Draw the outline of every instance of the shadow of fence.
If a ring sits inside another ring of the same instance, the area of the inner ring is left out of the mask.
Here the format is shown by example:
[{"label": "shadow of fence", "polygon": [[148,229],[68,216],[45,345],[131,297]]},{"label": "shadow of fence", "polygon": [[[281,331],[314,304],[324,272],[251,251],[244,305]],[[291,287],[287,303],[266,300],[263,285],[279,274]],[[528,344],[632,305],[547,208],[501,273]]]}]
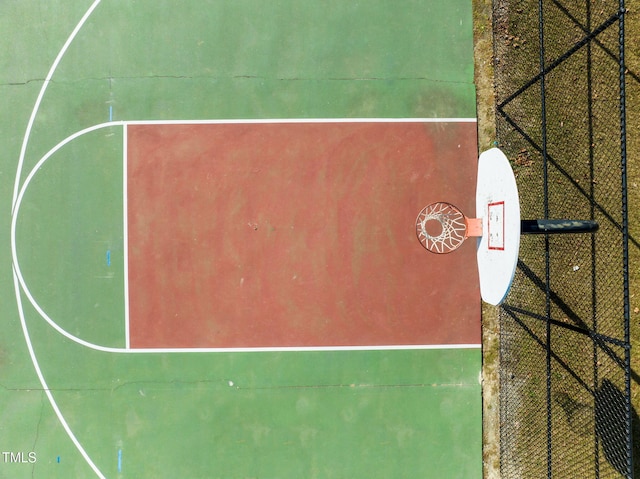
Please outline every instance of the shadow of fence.
[{"label": "shadow of fence", "polygon": [[523,236],[518,267],[510,294],[500,311],[500,469],[503,478],[578,477],[633,477],[633,430],[639,418],[631,406],[630,386],[633,373],[630,366],[629,247],[640,247],[637,240],[629,236],[626,176],[626,127],[625,76],[640,80],[637,74],[626,69],[624,58],[624,1],[574,2],[564,1],[494,0],[494,41],[497,138],[500,147],[512,161],[520,192],[523,218],[568,218],[597,220],[601,229],[592,235]]}]

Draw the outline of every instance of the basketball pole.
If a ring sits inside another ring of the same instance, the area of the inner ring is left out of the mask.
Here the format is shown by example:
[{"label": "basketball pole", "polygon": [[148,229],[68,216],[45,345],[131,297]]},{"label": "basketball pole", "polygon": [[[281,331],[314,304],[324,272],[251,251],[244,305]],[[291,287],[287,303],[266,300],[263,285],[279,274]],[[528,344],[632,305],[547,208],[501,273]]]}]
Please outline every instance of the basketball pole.
[{"label": "basketball pole", "polygon": [[599,227],[598,222],[591,220],[579,220],[557,219],[539,219],[537,220],[521,220],[521,234],[576,234],[593,233],[597,231]]}]

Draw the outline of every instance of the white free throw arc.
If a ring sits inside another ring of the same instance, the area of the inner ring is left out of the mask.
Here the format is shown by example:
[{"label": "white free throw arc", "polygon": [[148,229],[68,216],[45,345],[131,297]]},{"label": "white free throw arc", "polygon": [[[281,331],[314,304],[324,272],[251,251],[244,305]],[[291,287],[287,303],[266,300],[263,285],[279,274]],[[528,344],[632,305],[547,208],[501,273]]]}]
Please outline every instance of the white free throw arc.
[{"label": "white free throw arc", "polygon": [[486,302],[493,305],[500,305],[507,295],[513,281],[518,259],[521,229],[520,207],[517,186],[512,168],[506,156],[496,147],[482,153],[479,158],[476,192],[476,218],[482,218],[483,234],[477,241],[477,259],[481,297]]}]

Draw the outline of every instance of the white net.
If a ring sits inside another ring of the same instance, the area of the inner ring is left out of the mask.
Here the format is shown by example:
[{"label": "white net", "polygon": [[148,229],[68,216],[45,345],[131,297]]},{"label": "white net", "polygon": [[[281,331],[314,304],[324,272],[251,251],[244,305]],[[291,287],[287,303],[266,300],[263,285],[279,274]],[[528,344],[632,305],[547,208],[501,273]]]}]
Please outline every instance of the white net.
[{"label": "white net", "polygon": [[448,253],[455,250],[463,243],[466,238],[466,222],[463,214],[458,208],[448,203],[438,202],[429,205],[422,209],[417,218],[416,223],[416,232],[419,240],[426,249],[431,252],[441,254]]}]

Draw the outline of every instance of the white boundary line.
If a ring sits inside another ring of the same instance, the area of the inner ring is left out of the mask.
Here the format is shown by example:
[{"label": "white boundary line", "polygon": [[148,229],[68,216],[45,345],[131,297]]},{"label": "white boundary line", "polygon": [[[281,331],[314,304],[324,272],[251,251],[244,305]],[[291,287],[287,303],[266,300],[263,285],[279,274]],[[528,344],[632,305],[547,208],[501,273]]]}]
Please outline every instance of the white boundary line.
[{"label": "white boundary line", "polygon": [[81,28],[97,6],[101,0],[95,0],[76,26],[59,52],[50,69],[44,81],[39,93],[27,125],[21,148],[14,185],[14,189],[12,203],[12,213],[15,206],[19,188],[21,175],[27,146],[31,133],[32,128],[44,95],[49,85],[51,79],[64,55]]},{"label": "white boundary line", "polygon": [[439,344],[435,345],[390,345],[368,346],[320,346],[298,347],[246,347],[224,348],[144,348],[132,349],[127,352],[135,353],[224,353],[237,353],[266,352],[307,352],[374,351],[423,350],[471,349],[481,349],[481,344]]},{"label": "white boundary line", "polygon": [[59,408],[45,379],[39,366],[39,363],[35,354],[26,323],[20,293],[17,276],[14,268],[13,273],[14,287],[16,296],[16,300],[21,324],[29,353],[36,373],[43,389],[55,413],[66,432],[78,450],[89,465],[97,475],[101,478],[105,477],[90,458],[70,428]]},{"label": "white boundary line", "polygon": [[16,202],[12,216],[10,233],[13,268],[19,284],[31,304],[45,321],[58,332],[69,339],[85,347],[102,351],[111,351],[118,348],[110,348],[99,346],[81,339],[67,332],[51,319],[37,303],[29,290],[21,271],[18,259],[16,236],[16,228],[21,204],[28,187],[30,183],[37,173],[47,160],[51,158],[61,148],[75,139],[87,133],[104,128],[115,126],[122,125],[122,122],[108,122],[93,126],[77,132],[70,136],[60,142],[39,160],[27,176],[16,198]]},{"label": "white boundary line", "polygon": [[[278,118],[265,119],[203,119],[181,120],[135,120],[123,121],[124,136],[123,169],[124,181],[123,203],[124,211],[124,239],[125,309],[126,349],[132,352],[164,353],[169,352],[240,352],[263,351],[323,351],[346,350],[417,349],[446,349],[450,346],[434,346],[427,345],[415,346],[323,347],[251,348],[194,348],[190,349],[174,348],[168,348],[130,349],[130,342],[129,287],[128,270],[128,215],[127,158],[128,125],[140,126],[151,125],[185,125],[234,124],[326,124],[365,123],[476,123],[478,118]],[[461,345],[460,348],[469,348],[480,347],[480,345]]]},{"label": "white boundary line", "polygon": [[[125,280],[126,286],[125,300],[127,332],[127,348],[130,352],[141,353],[187,353],[238,352],[277,352],[296,351],[300,352],[311,351],[367,351],[376,350],[461,349],[474,349],[481,348],[481,344],[393,345],[363,346],[356,346],[264,347],[214,348],[138,348],[130,349],[129,336],[129,305],[128,282],[128,264],[125,268],[127,276]],[[280,119],[211,119],[189,120],[150,120],[124,121],[125,136],[128,125],[140,126],[151,125],[184,125],[233,124],[295,124],[368,123],[477,123],[477,118],[284,118]],[[126,153],[124,157],[126,177],[127,158]],[[125,244],[125,249],[128,263],[128,244]],[[126,209],[127,198],[125,194],[124,204]],[[125,233],[125,238],[129,237]]]},{"label": "white boundary line", "polygon": [[125,121],[129,125],[179,125],[202,124],[303,124],[326,123],[476,123],[478,118],[279,118],[272,118],[270,119],[212,119],[190,120],[135,120]]},{"label": "white boundary line", "polygon": [[105,477],[89,456],[72,431],[61,412],[48,386],[40,368],[30,337],[24,313],[19,285],[17,257],[15,253],[15,223],[19,196],[20,184],[26,151],[35,119],[44,95],[55,72],[61,60],[78,33],[95,9],[99,5],[101,0],[95,0],[77,24],[67,39],[54,61],[44,81],[37,98],[26,128],[21,147],[14,184],[11,215],[12,215],[11,232],[12,265],[14,285],[17,306],[24,337],[35,372],[53,410],[68,436],[86,462],[99,478],[105,479]]},{"label": "white boundary line", "polygon": [[[250,123],[299,123],[294,119],[288,120],[260,120],[256,121],[200,120],[190,121],[134,122],[116,121],[99,124],[79,131],[61,141],[41,158],[27,176],[17,197],[11,224],[11,242],[13,263],[17,279],[25,295],[41,317],[54,329],[70,340],[82,346],[103,352],[118,353],[146,353],[150,354],[167,353],[257,352],[332,351],[398,350],[433,349],[480,349],[481,344],[398,345],[356,346],[276,347],[216,348],[131,348],[129,338],[128,254],[127,199],[127,166],[128,156],[126,152],[128,147],[127,126],[133,124],[139,125],[152,124],[197,124]],[[123,126],[123,189],[124,253],[125,289],[124,293],[125,309],[125,348],[109,347],[91,343],[69,333],[48,316],[32,295],[21,272],[18,260],[16,240],[16,226],[20,207],[25,193],[31,181],[43,165],[58,151],[67,144],[85,134],[104,128]],[[337,122],[332,119],[316,121],[322,123]],[[408,119],[413,122],[422,122],[422,119]],[[302,120],[301,123],[312,123],[312,121]],[[372,119],[363,119],[362,122],[370,122]],[[387,121],[384,119],[375,119],[379,122]],[[348,121],[338,121],[344,123]]]},{"label": "white boundary line", "polygon": [[128,134],[127,125],[125,122],[123,125],[123,203],[123,257],[124,291],[124,310],[125,348],[130,350],[130,334],[129,311],[129,282],[128,259],[128,176],[127,172],[128,164]]}]

